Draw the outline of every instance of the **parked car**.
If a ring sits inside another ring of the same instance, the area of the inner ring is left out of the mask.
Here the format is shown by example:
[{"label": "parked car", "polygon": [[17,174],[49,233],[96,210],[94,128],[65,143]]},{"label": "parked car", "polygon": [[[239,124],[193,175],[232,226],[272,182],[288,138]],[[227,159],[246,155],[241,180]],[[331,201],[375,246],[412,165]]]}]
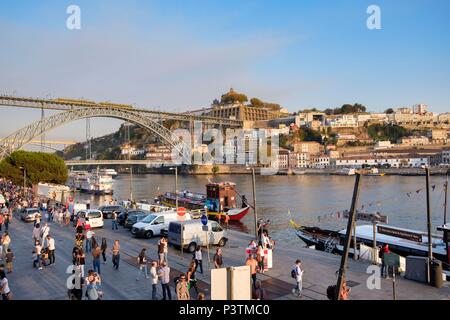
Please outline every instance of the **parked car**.
[{"label": "parked car", "polygon": [[140,209],[128,209],[130,210],[126,210],[118,215],[117,220],[118,224],[124,226],[125,224],[125,222],[129,216],[133,216],[134,215],[148,213],[146,210]]},{"label": "parked car", "polygon": [[74,225],[76,225],[79,218],[84,224],[87,220],[92,228],[101,228],[104,226],[103,215],[101,211],[99,210],[95,210],[92,209],[88,210],[80,210],[74,220]]},{"label": "parked car", "polygon": [[38,208],[25,208],[20,210],[20,217],[22,221],[29,222],[37,221],[35,220],[39,217],[40,218],[43,216]]},{"label": "parked car", "polygon": [[168,235],[169,244],[173,245],[174,247],[187,249],[188,252],[193,253],[198,245],[202,246],[211,245],[225,246],[228,240],[226,231],[215,221],[208,221],[207,227],[207,231],[204,231],[204,227],[201,221],[197,220],[191,220],[182,222],[174,221],[169,224]]},{"label": "parked car", "polygon": [[[138,237],[142,237],[151,238],[156,235],[163,235],[163,229],[167,228],[170,222],[178,220],[178,216],[176,210],[168,210],[168,211],[157,213],[153,213],[148,215],[142,220],[133,225],[131,232],[134,236]],[[183,218],[185,220],[191,220],[190,214],[187,212]]]},{"label": "parked car", "polygon": [[141,213],[130,215],[127,218],[124,224],[124,228],[131,230],[134,224],[141,221],[142,220],[151,213],[149,212],[147,213]]},{"label": "parked car", "polygon": [[102,212],[104,220],[105,219],[110,219],[112,218],[112,214],[114,211],[117,215],[121,215],[119,214],[126,212],[126,210],[123,206],[111,205],[105,205],[107,206],[102,206],[97,209]]}]

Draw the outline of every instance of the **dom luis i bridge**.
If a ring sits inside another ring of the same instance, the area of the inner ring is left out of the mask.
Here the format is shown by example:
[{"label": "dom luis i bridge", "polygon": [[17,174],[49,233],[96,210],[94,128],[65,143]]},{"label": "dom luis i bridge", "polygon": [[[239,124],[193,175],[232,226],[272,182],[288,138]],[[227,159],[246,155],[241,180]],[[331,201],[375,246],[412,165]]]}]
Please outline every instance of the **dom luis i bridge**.
[{"label": "dom luis i bridge", "polygon": [[[138,108],[131,105],[106,102],[97,102],[88,100],[68,99],[43,99],[0,95],[0,106],[7,107],[42,109],[40,119],[14,132],[0,141],[0,160],[27,145],[35,144],[41,137],[41,145],[45,144],[44,138],[45,133],[51,130],[77,120],[101,117],[120,119],[144,128],[161,139],[162,144],[168,147],[180,155],[183,163],[191,163],[190,148],[185,142],[163,126],[162,122],[166,120],[173,120],[183,122],[188,122],[191,129],[194,121],[200,121],[205,128],[238,128],[243,126],[242,121],[230,119],[212,117],[186,113],[175,113]],[[44,110],[58,111],[50,116],[44,116]]]}]

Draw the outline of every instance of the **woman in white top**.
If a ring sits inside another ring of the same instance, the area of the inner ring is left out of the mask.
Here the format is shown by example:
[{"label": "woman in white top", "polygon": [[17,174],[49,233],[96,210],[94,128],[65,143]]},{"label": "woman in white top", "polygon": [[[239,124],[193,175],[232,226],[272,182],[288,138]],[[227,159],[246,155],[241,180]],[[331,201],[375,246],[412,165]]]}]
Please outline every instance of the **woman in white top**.
[{"label": "woman in white top", "polygon": [[204,274],[203,273],[202,260],[202,255],[201,246],[197,245],[196,250],[194,254],[194,259],[196,264],[195,269],[196,272],[197,270],[197,269],[200,265],[200,273]]},{"label": "woman in white top", "polygon": [[11,291],[9,287],[8,279],[7,279],[5,274],[4,271],[1,271],[0,274],[0,292],[2,296],[3,300],[12,300],[12,295]]}]

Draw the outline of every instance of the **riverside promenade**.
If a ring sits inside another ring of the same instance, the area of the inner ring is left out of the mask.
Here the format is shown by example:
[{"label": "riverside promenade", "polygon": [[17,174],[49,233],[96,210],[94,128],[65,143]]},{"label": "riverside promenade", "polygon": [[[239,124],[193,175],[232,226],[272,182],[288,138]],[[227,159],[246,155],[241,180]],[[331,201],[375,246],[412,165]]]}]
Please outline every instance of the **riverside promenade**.
[{"label": "riverside promenade", "polygon": [[[56,265],[44,267],[41,271],[32,268],[32,234],[33,224],[24,223],[15,217],[9,229],[12,241],[11,246],[16,257],[14,264],[14,272],[8,275],[10,286],[16,300],[68,300],[66,280],[69,275],[65,271],[72,263],[71,253],[74,245],[75,230],[71,223],[69,227],[50,222],[50,232],[56,243]],[[326,300],[326,287],[336,283],[336,275],[341,257],[305,248],[300,240],[297,246],[289,246],[278,243],[273,254],[273,268],[265,274],[257,274],[267,292],[267,300]],[[146,248],[149,259],[157,259],[157,246],[158,238],[148,239],[138,239],[133,237],[129,231],[121,227],[116,231],[111,230],[111,221],[106,219],[104,229],[94,229],[98,241],[104,236],[108,241],[107,264],[101,264],[102,286],[105,300],[151,300],[151,281],[143,277],[136,282],[137,268],[137,256],[142,248]],[[371,264],[364,262],[356,262],[350,259],[347,275],[348,286],[352,288],[350,300],[392,300],[392,280],[381,279],[381,288],[373,290],[367,288],[366,283],[368,276],[366,269]],[[397,299],[403,300],[437,300],[450,299],[450,287],[447,282],[444,287],[439,289],[423,284],[403,279],[397,278],[396,285]],[[252,236],[236,231],[229,231],[230,242],[223,248],[224,266],[238,266],[245,264],[245,249]],[[193,254],[183,253],[170,247],[168,259],[171,270],[171,278],[178,276],[180,272],[185,272]],[[303,281],[303,298],[299,299],[290,293],[295,284],[289,273],[296,259],[301,259],[305,270]],[[204,274],[197,273],[198,287],[210,298],[210,274],[208,267],[206,249],[203,249],[203,258]],[[111,260],[110,250],[115,239],[121,240],[121,258],[119,271],[113,270]],[[86,271],[92,268],[92,257],[86,253]],[[172,298],[176,299],[173,280],[171,282]],[[158,284],[158,298],[163,298],[160,286]],[[210,248],[210,256],[212,260],[215,248]],[[287,228],[286,232],[291,232],[294,238],[294,232]]]}]

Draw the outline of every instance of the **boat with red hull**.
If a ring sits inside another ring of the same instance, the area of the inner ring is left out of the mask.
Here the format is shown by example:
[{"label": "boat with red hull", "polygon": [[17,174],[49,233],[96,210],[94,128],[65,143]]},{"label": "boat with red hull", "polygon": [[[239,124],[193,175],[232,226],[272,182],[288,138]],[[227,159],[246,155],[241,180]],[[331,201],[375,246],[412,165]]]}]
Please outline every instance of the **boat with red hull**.
[{"label": "boat with red hull", "polygon": [[[178,199],[178,207],[184,207],[191,211],[204,211],[206,206],[208,215],[209,217],[217,219],[219,214],[223,217],[228,214],[230,221],[240,221],[250,211],[250,207],[246,202],[245,196],[240,196],[236,190],[236,185],[231,182],[221,182],[219,183],[208,183],[206,186],[206,194],[197,193],[191,192],[186,190],[178,193],[167,192],[158,196],[156,199],[160,204],[175,207]],[[242,202],[242,206],[238,206],[237,201],[237,197],[240,197]]]}]

